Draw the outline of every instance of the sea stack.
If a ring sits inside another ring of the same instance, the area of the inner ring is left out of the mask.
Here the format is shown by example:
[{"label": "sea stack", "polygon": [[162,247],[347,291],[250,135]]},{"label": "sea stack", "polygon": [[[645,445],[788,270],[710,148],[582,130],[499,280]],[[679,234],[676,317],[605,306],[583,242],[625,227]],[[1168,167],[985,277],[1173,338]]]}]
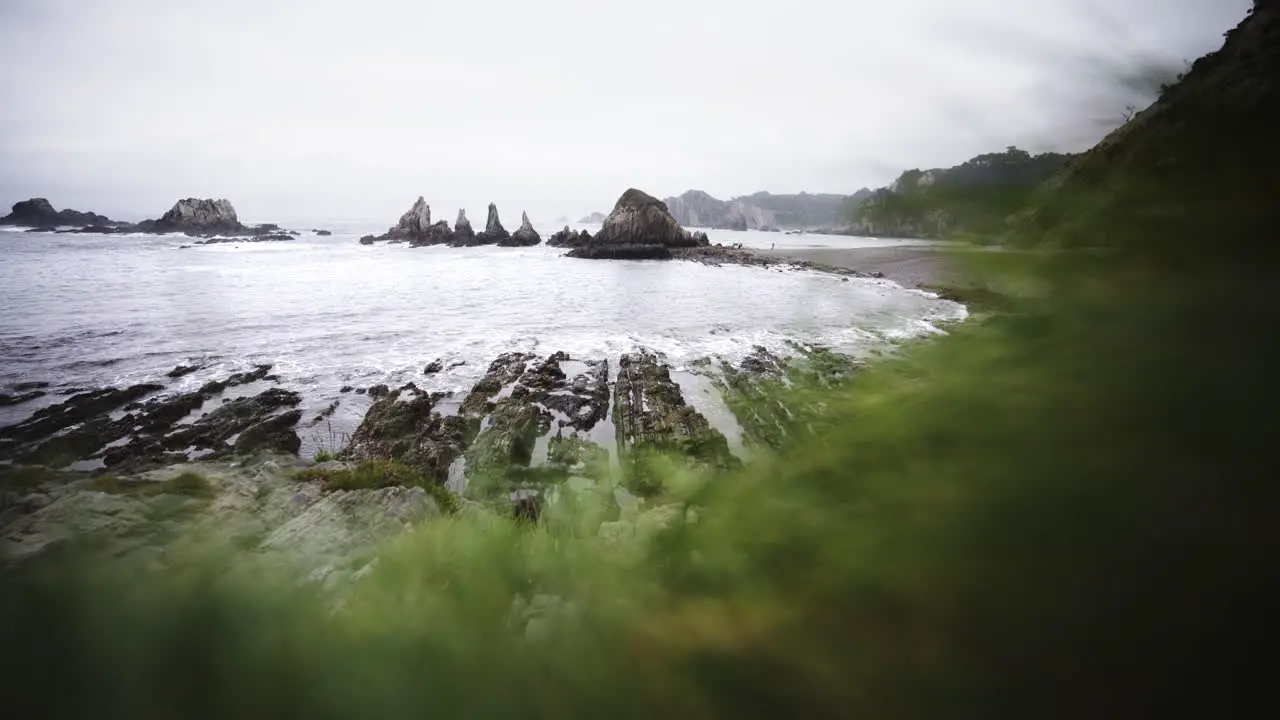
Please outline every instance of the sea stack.
[{"label": "sea stack", "polygon": [[114,226],[119,224],[102,215],[90,212],[82,212],[66,209],[57,212],[46,198],[33,198],[13,204],[11,213],[0,218],[0,225],[8,225],[27,226],[40,229],[62,226],[83,225]]},{"label": "sea stack", "polygon": [[701,233],[694,235],[680,227],[663,202],[633,187],[624,192],[603,224],[601,231],[588,243],[571,251],[567,256],[592,259],[671,259],[670,249],[710,245],[706,235]]},{"label": "sea stack", "polygon": [[500,245],[515,246],[535,246],[541,243],[541,237],[533,227],[526,212],[522,214],[522,222],[520,227],[508,240],[499,243]]},{"label": "sea stack", "polygon": [[485,230],[479,237],[479,244],[501,244],[510,238],[510,234],[503,227],[500,221],[497,209],[495,203],[490,203],[488,207],[488,212]]},{"label": "sea stack", "polygon": [[402,215],[396,225],[389,229],[387,233],[379,239],[398,241],[421,242],[426,240],[431,224],[431,214],[430,207],[420,195],[409,210]]},{"label": "sea stack", "polygon": [[180,232],[195,236],[231,235],[248,233],[250,229],[241,224],[234,208],[228,200],[186,198],[176,202],[174,206],[157,220],[145,220],[138,227],[140,231],[157,233]]},{"label": "sea stack", "polygon": [[460,209],[453,229],[454,236],[452,242],[454,245],[463,246],[470,246],[476,244],[476,235],[470,222],[466,216],[465,209]]}]

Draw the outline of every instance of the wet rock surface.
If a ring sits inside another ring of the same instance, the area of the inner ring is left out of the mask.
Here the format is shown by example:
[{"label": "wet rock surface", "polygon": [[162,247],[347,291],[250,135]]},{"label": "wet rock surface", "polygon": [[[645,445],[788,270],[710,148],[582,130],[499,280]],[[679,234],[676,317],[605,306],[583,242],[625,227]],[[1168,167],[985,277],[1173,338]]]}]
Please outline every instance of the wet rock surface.
[{"label": "wet rock surface", "polygon": [[[298,419],[285,413],[280,420],[274,417],[279,410],[299,404],[300,396],[295,392],[271,388],[256,396],[225,400],[223,405],[188,424],[182,424],[227,388],[269,378],[270,365],[262,365],[249,372],[237,373],[224,380],[208,382],[195,392],[173,393],[142,399],[163,391],[165,386],[152,383],[82,392],[69,397],[66,401],[41,409],[22,422],[0,429],[0,459],[59,468],[78,461],[97,461],[102,467],[136,469],[185,460],[190,451],[199,451],[219,455],[270,449],[280,452],[297,452],[300,442],[291,429]],[[236,437],[262,423],[267,423],[246,438]]]},{"label": "wet rock surface", "polygon": [[30,390],[32,391],[9,393],[0,393],[0,407],[16,405],[45,396],[47,393],[42,390]]},{"label": "wet rock surface", "polygon": [[831,389],[845,383],[860,367],[857,361],[824,348],[792,344],[795,355],[785,360],[759,346],[737,366],[721,361],[718,373],[707,373],[723,394],[726,404],[742,428],[744,443],[750,447],[782,451],[787,447],[796,445],[795,438],[812,434],[825,426],[826,402]]},{"label": "wet rock surface", "polygon": [[669,368],[656,353],[644,350],[621,356],[614,395],[613,416],[619,453],[633,488],[640,492],[655,491],[650,474],[644,466],[647,454],[668,453],[686,457],[699,465],[716,469],[734,467],[738,462],[730,452],[724,435],[711,427],[705,417],[687,404],[678,385],[671,379]]},{"label": "wet rock surface", "polygon": [[149,394],[162,390],[163,386],[155,384],[140,384],[124,388],[108,388],[77,394],[63,402],[39,410],[23,422],[0,429],[0,458],[4,457],[7,442],[15,445],[55,434]]},{"label": "wet rock surface", "polygon": [[447,478],[449,467],[468,445],[478,426],[477,420],[459,415],[445,415],[437,411],[436,404],[443,398],[443,394],[430,394],[411,383],[391,391],[372,405],[346,447],[340,454],[342,458],[355,461],[370,460],[397,460],[441,483]]},{"label": "wet rock surface", "polygon": [[[579,363],[585,369],[570,379],[564,370],[564,365],[573,361],[567,353],[558,352],[544,358],[525,353],[508,353],[496,359],[462,404],[460,411],[473,416],[483,416],[482,427],[466,457],[468,493],[474,497],[508,497],[517,502],[542,493],[549,485],[565,480],[568,475],[567,467],[579,461],[565,461],[572,454],[595,459],[599,453],[586,451],[587,446],[605,452],[588,439],[572,434],[577,431],[588,432],[605,417],[608,407],[608,362]],[[547,438],[546,457],[536,457],[536,450],[542,438]],[[552,461],[551,444],[556,442],[558,463]],[[556,438],[549,437],[553,427],[557,427]]]}]

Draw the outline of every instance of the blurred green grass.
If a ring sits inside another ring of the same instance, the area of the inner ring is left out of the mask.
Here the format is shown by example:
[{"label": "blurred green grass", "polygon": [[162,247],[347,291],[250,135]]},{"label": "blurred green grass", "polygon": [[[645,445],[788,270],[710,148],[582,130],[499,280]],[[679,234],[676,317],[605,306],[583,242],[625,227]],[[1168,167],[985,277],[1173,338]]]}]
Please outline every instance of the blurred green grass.
[{"label": "blurred green grass", "polygon": [[[615,511],[605,493],[566,493],[533,525],[470,506],[421,526],[385,547],[373,572],[337,601],[250,557],[214,546],[158,570],[73,547],[1,572],[0,635],[4,703],[10,717],[897,717],[1116,717],[1233,714],[1270,686],[1255,651],[1265,650],[1277,597],[1274,434],[1277,300],[1274,189],[1277,184],[1275,93],[1252,94],[1276,64],[1274,53],[1223,79],[1226,54],[1203,64],[1166,95],[1173,108],[1134,122],[1118,151],[1104,143],[1023,218],[1018,237],[1025,245],[1070,251],[968,254],[999,292],[999,310],[865,369],[838,387],[796,388],[808,402],[821,397],[829,422],[777,454],[764,453],[741,469],[705,475],[673,462],[662,470],[661,494],[646,515],[602,533]],[[1233,105],[1230,79],[1246,78],[1246,99]]]}]

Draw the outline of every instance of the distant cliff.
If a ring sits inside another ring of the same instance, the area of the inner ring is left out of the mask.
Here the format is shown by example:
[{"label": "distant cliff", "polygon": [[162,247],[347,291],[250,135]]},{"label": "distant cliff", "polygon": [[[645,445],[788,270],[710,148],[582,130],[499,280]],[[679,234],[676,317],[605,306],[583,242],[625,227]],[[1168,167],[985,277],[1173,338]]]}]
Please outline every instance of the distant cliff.
[{"label": "distant cliff", "polygon": [[665,202],[672,214],[682,226],[740,230],[768,230],[825,228],[846,224],[848,215],[857,204],[872,192],[864,189],[850,196],[835,194],[775,194],[761,192],[728,200],[720,200],[701,190],[690,190],[679,196],[666,198]]},{"label": "distant cliff", "polygon": [[850,231],[860,235],[918,238],[940,238],[966,235],[997,236],[1005,231],[1013,214],[1026,205],[1040,185],[1067,166],[1074,155],[1055,153],[1032,154],[1010,146],[1005,152],[984,154],[952,168],[906,171],[891,185],[875,191],[854,207],[848,217],[853,221]]}]

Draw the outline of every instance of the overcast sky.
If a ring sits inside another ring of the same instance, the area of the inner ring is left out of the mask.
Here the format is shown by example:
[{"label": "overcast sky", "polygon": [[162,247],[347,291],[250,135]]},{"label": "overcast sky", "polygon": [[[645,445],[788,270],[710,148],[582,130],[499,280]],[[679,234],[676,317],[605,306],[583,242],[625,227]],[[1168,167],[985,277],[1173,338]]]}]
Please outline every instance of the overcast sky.
[{"label": "overcast sky", "polygon": [[0,0],[0,204],[45,195],[55,206],[97,211],[128,220],[157,216],[181,196],[228,197],[246,220],[396,219],[419,194],[450,221],[462,205],[474,220],[495,200],[512,227],[525,207],[539,220],[606,210],[631,185],[661,197],[697,187],[723,198],[761,190],[847,193],[888,183],[904,168],[954,165],[976,154],[1015,144],[1034,150],[1082,150],[1117,123],[1126,104],[1143,100],[1116,78],[1145,61],[1179,65],[1221,45],[1223,32],[1244,18],[1248,0],[458,0]]}]

